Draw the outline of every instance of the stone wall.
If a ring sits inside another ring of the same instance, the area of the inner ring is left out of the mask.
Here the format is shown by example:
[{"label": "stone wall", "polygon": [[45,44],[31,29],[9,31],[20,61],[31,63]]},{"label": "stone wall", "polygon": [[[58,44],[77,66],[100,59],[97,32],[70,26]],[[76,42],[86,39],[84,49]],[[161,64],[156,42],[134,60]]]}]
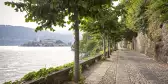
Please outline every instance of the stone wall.
[{"label": "stone wall", "polygon": [[146,35],[145,35],[141,32],[139,33],[138,34],[138,35],[135,40],[137,41],[135,41],[136,43],[135,50],[136,50],[142,53],[145,53],[146,48],[147,44],[146,46],[147,39]]},{"label": "stone wall", "polygon": [[137,37],[134,39],[132,43],[133,43],[135,47],[134,46],[134,50],[139,51],[137,52],[143,53],[151,57],[155,57],[155,43],[149,39],[147,35],[142,33],[143,32],[139,32]]},{"label": "stone wall", "polygon": [[[29,82],[24,82],[21,84],[62,84],[67,81],[70,81],[71,79],[71,75],[69,75],[70,71],[74,68],[72,67],[68,67],[70,68],[66,68],[62,70],[55,72],[54,72],[50,74],[45,77],[42,77],[36,80],[28,81]],[[94,57],[89,58],[88,60],[82,60],[81,59],[80,64],[82,68],[82,72],[83,71],[88,68],[90,67],[87,67],[95,63],[96,63],[96,62],[101,60],[103,55],[101,54],[102,55],[98,55]],[[106,53],[107,55],[107,52]]]},{"label": "stone wall", "polygon": [[161,33],[161,39],[158,43],[157,41],[156,48],[156,53],[158,57],[158,61],[164,61],[162,62],[167,63],[168,61],[167,57],[168,59],[168,24],[163,24],[162,30]]},{"label": "stone wall", "polygon": [[[166,23],[158,30],[162,30],[160,31],[154,31],[150,34],[156,35],[154,34],[159,32],[160,34],[161,35],[157,35],[157,39],[155,40],[156,39],[151,40],[151,38],[146,34],[141,33],[143,32],[139,32],[137,37],[135,38],[133,38],[132,43],[132,48],[137,51],[141,53],[143,53],[150,57],[151,57],[158,61],[166,63],[168,62],[168,27]],[[159,40],[158,38],[159,36]]]}]

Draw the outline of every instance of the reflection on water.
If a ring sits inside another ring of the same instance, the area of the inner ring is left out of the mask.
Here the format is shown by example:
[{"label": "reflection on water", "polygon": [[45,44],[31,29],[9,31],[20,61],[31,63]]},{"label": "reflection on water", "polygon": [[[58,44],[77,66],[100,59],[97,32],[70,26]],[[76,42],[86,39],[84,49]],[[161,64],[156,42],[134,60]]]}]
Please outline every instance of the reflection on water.
[{"label": "reflection on water", "polygon": [[70,47],[26,47],[8,46],[0,46],[0,84],[6,81],[19,79],[20,78],[25,74],[31,71],[38,70],[41,68],[47,67],[45,68],[62,65],[66,63],[72,62],[74,58],[74,54]]}]

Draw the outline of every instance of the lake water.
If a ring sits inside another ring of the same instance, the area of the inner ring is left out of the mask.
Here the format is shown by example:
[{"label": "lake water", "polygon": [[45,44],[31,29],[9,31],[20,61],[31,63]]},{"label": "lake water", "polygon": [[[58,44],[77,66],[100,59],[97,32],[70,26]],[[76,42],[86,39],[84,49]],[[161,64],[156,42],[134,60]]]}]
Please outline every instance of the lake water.
[{"label": "lake water", "polygon": [[0,46],[0,84],[6,81],[19,79],[22,77],[27,73],[31,71],[39,70],[41,68],[47,67],[46,68],[50,67],[54,67],[68,63],[73,61],[74,59],[74,52],[70,50],[72,49],[69,47],[26,47],[8,46]]}]

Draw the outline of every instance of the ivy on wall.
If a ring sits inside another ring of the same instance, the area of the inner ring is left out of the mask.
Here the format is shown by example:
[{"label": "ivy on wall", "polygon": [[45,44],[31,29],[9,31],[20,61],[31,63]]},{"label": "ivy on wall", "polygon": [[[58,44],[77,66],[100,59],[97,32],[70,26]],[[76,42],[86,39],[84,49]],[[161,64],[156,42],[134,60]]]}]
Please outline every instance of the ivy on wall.
[{"label": "ivy on wall", "polygon": [[160,38],[161,40],[161,29],[163,25],[168,19],[168,0],[121,0],[121,4],[125,5],[124,6],[124,9],[126,13],[123,15],[124,17],[126,28],[128,28],[135,32],[143,32],[143,33],[148,35],[149,38],[153,41],[159,41]]}]

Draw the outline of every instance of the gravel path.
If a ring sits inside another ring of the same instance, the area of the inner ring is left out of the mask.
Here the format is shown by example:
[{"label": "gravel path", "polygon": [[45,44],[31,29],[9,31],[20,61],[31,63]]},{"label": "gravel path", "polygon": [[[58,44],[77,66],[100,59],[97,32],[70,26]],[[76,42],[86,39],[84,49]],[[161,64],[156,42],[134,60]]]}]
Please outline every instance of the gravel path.
[{"label": "gravel path", "polygon": [[92,66],[82,74],[86,77],[85,84],[168,84],[168,67],[166,64],[162,64],[158,63],[152,59],[144,55],[133,51],[123,50],[119,50],[113,53],[112,52],[111,58],[108,59],[102,62],[98,62],[98,63]]}]

